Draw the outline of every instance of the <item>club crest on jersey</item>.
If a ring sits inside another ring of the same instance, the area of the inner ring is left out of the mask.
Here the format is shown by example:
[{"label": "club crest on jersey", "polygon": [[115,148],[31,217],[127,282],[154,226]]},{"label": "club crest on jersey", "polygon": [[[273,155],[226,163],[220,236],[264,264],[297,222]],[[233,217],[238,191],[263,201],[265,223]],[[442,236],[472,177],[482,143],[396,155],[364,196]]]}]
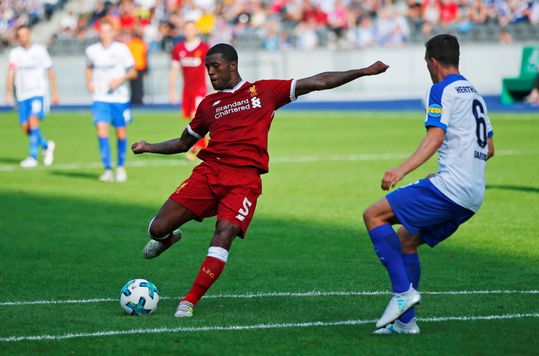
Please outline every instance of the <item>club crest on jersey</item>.
[{"label": "club crest on jersey", "polygon": [[443,112],[443,110],[441,106],[437,104],[432,104],[427,108],[427,112],[429,116],[436,118],[441,116]]},{"label": "club crest on jersey", "polygon": [[256,87],[255,85],[251,85],[253,86],[249,87],[249,89],[248,89],[252,97],[257,96],[257,92]]}]

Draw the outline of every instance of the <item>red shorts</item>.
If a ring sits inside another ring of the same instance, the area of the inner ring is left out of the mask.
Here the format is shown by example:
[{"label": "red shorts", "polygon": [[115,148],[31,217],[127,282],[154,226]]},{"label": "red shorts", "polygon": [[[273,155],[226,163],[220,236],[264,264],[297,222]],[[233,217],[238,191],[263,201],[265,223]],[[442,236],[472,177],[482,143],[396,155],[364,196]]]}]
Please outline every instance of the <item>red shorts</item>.
[{"label": "red shorts", "polygon": [[179,186],[169,198],[179,203],[197,216],[197,220],[201,221],[205,218],[217,215],[217,221],[224,219],[241,228],[240,237],[244,237],[254,213],[257,200],[261,193],[262,186],[259,171],[255,168],[230,167],[217,162],[203,162],[193,170],[192,175]]},{"label": "red shorts", "polygon": [[205,94],[201,92],[197,93],[187,92],[189,91],[184,90],[182,97],[182,111],[184,118],[189,119],[193,118],[196,112],[197,107],[204,98]]}]

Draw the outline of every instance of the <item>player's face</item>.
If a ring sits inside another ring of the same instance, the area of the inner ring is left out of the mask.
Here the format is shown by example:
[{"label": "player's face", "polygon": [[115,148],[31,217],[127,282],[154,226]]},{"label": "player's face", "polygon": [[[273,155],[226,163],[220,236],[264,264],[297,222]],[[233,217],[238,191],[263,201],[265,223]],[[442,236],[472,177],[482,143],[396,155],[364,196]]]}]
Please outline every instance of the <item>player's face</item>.
[{"label": "player's face", "polygon": [[197,29],[195,24],[193,23],[187,23],[185,26],[184,31],[184,35],[187,41],[191,41],[197,38]]},{"label": "player's face", "polygon": [[113,28],[110,24],[106,23],[100,26],[99,32],[99,36],[102,43],[106,46],[108,46],[113,41],[115,36],[115,32]]},{"label": "player's face", "polygon": [[205,66],[213,88],[216,90],[232,89],[235,83],[232,82],[233,77],[233,73],[235,73],[237,68],[237,64],[235,60],[231,62],[223,58],[219,52],[218,54],[213,54],[206,57]]},{"label": "player's face", "polygon": [[26,47],[29,45],[30,41],[30,30],[27,28],[22,28],[17,31],[17,40],[20,46]]}]

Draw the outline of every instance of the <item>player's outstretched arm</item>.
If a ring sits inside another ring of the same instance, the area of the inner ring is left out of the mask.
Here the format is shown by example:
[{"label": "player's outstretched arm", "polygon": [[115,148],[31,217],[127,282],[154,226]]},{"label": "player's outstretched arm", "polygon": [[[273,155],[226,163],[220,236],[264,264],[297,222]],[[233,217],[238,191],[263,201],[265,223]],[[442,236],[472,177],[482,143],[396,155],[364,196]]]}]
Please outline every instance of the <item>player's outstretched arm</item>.
[{"label": "player's outstretched arm", "polygon": [[419,146],[411,156],[398,166],[385,172],[384,176],[382,180],[381,187],[384,190],[388,190],[392,188],[409,173],[419,167],[431,157],[432,157],[442,144],[443,142],[445,133],[443,129],[432,126],[427,128],[427,133]]},{"label": "player's outstretched arm", "polygon": [[325,90],[335,88],[361,77],[366,76],[377,75],[386,71],[390,67],[379,60],[371,65],[367,67],[359,69],[335,72],[323,72],[307,78],[299,79],[296,84],[296,89],[295,91],[296,97],[302,95],[315,91]]},{"label": "player's outstretched arm", "polygon": [[131,146],[133,153],[138,154],[146,153],[169,154],[174,154],[178,153],[187,152],[198,140],[197,138],[189,134],[186,128],[183,132],[181,137],[166,141],[158,143],[153,144],[145,141],[139,141],[135,143]]}]

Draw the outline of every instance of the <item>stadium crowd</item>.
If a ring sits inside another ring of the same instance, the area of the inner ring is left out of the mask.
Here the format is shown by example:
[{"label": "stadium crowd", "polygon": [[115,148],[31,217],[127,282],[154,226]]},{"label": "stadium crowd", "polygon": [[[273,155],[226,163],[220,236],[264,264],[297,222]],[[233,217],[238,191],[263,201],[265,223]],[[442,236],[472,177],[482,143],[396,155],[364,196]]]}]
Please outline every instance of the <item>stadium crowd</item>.
[{"label": "stadium crowd", "polygon": [[43,20],[49,20],[55,11],[62,8],[66,0],[8,0],[4,1],[0,1],[0,47],[6,47],[15,43],[15,30],[18,26],[25,25],[33,26]]},{"label": "stadium crowd", "polygon": [[[50,41],[83,41],[89,38],[95,39],[100,19],[106,18],[124,33],[135,32],[141,35],[148,45],[151,52],[162,50],[168,51],[180,40],[184,22],[193,21],[210,44],[225,42],[253,48],[264,48],[271,51],[289,48],[310,49],[318,47],[361,48],[376,46],[398,46],[411,41],[420,42],[441,30],[465,35],[477,28],[490,26],[486,34],[501,42],[512,42],[510,27],[518,23],[534,25],[539,24],[539,1],[534,0],[323,0],[128,0],[107,1],[99,0],[93,12],[79,15],[72,12],[63,13],[59,30]],[[0,27],[5,40],[13,44],[9,31],[22,23],[35,24],[63,0],[9,0],[1,3],[2,17]]]}]

